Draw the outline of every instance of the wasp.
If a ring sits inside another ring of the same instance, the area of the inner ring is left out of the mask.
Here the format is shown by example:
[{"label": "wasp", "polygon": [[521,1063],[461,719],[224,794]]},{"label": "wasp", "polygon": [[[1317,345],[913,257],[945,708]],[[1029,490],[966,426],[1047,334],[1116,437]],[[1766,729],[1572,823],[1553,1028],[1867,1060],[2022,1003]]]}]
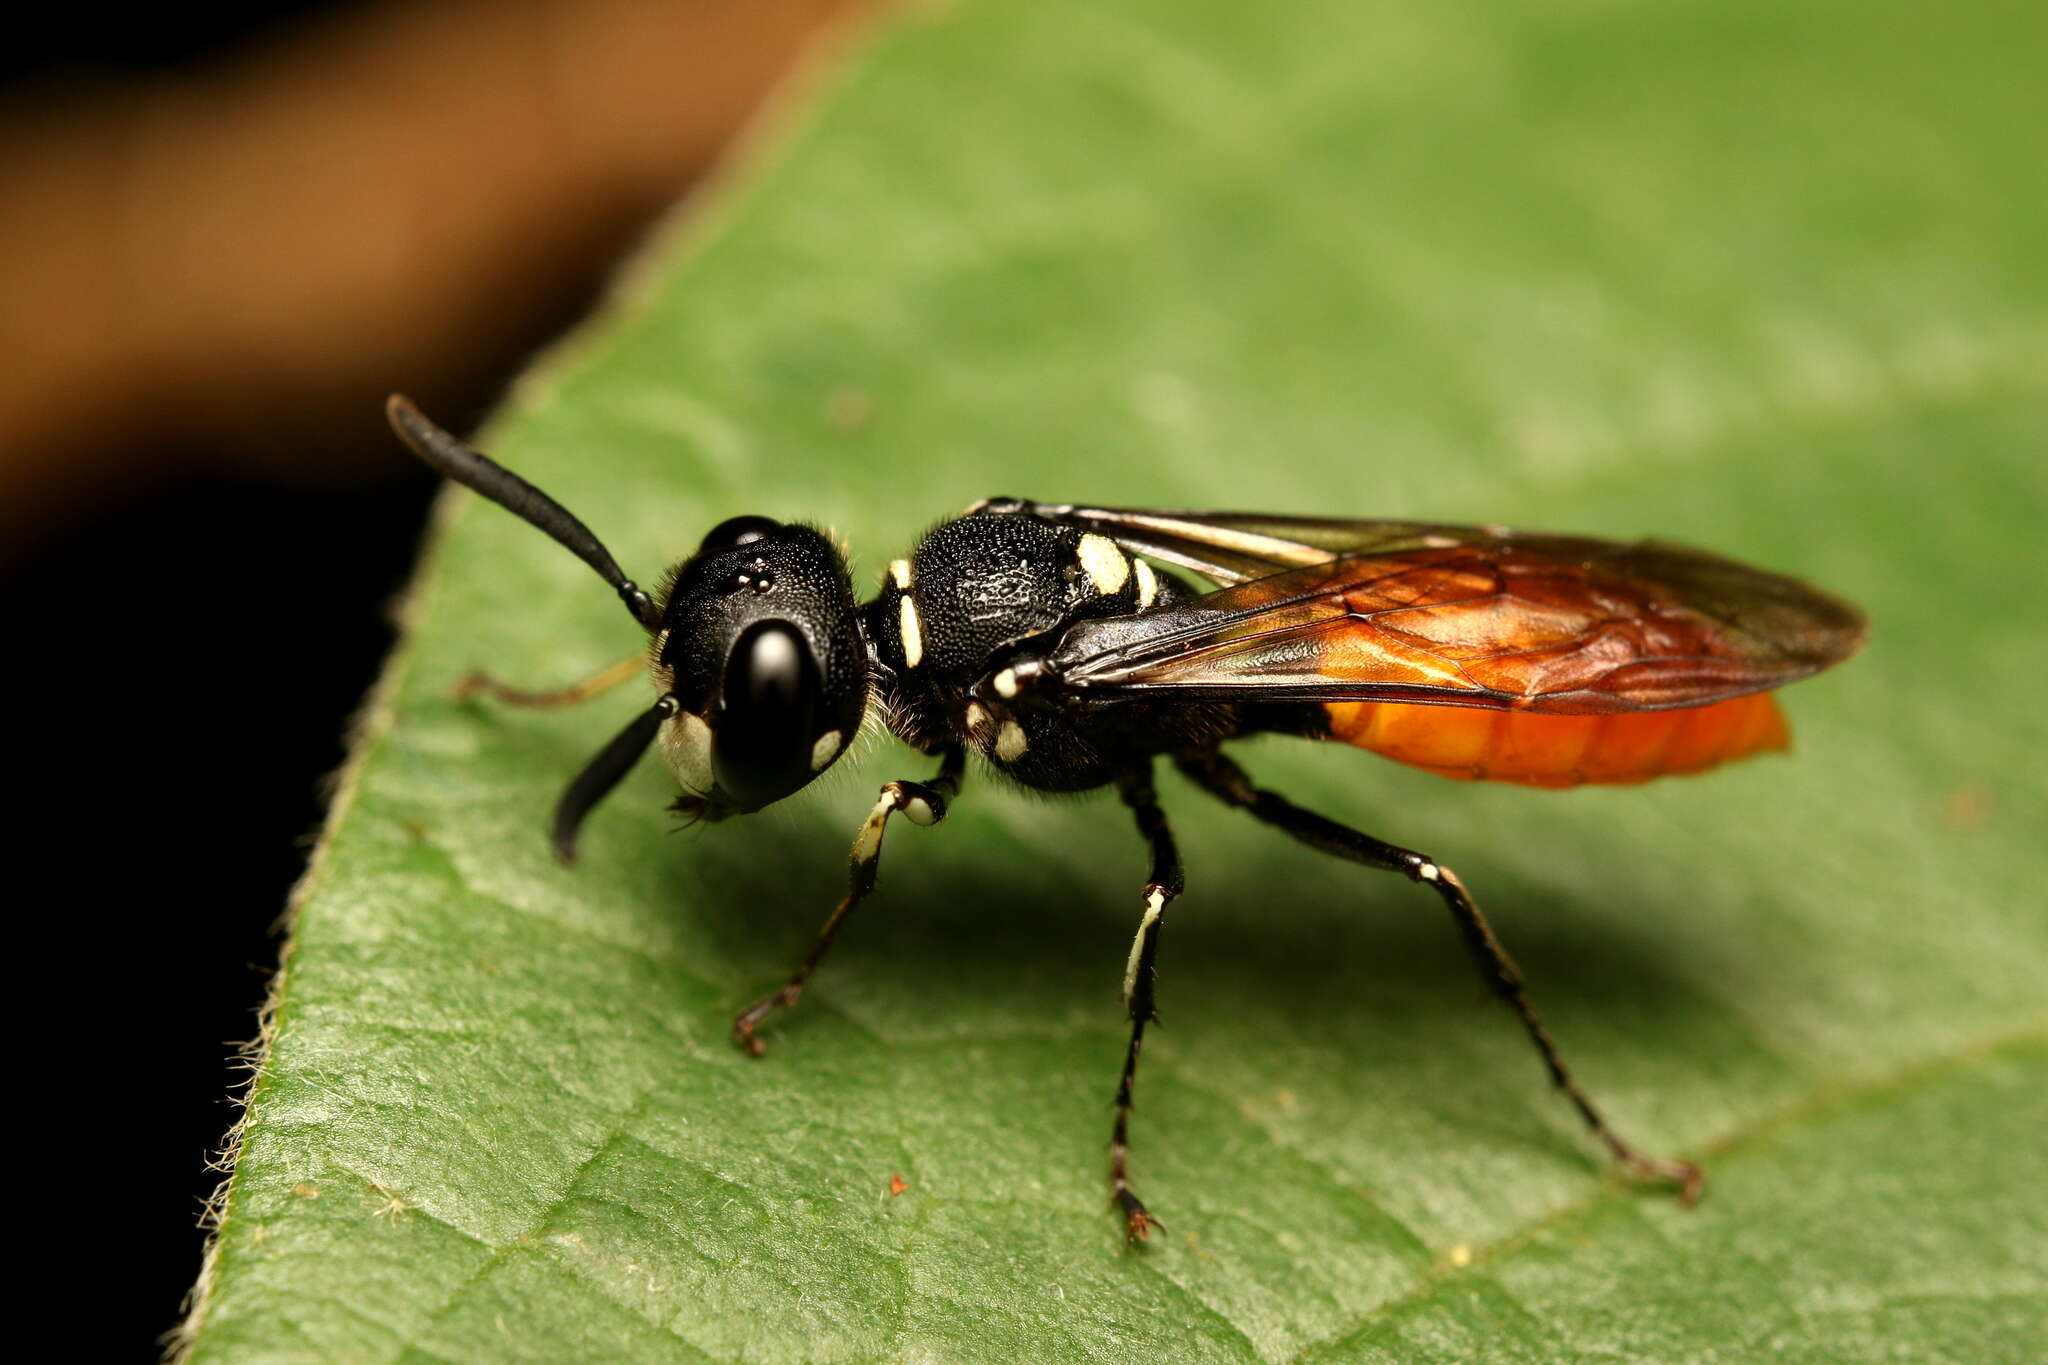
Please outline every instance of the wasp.
[{"label": "wasp", "polygon": [[[553,846],[569,861],[583,820],[650,748],[658,746],[682,790],[673,808],[706,822],[757,811],[802,789],[841,757],[871,708],[906,745],[937,762],[929,778],[886,782],[852,842],[848,888],[788,981],[735,1016],[733,1039],[758,1056],[767,1019],[797,1003],[841,929],[874,887],[890,818],[935,826],[960,794],[970,751],[1007,780],[1050,793],[1114,787],[1149,851],[1150,870],[1121,984],[1129,1035],[1114,1100],[1108,1176],[1129,1240],[1142,1240],[1160,1225],[1130,1185],[1129,1124],[1141,1045],[1155,1014],[1156,966],[1168,908],[1185,890],[1181,856],[1153,784],[1155,764],[1168,760],[1200,790],[1320,852],[1413,880],[1440,898],[1487,987],[1509,1007],[1587,1128],[1630,1176],[1675,1185],[1689,1204],[1704,1185],[1695,1162],[1646,1154],[1621,1137],[1573,1077],[1510,958],[1461,878],[1436,857],[1377,839],[1260,787],[1225,750],[1232,741],[1265,733],[1350,745],[1451,778],[1562,787],[1691,773],[1788,745],[1787,727],[1770,691],[1850,657],[1865,638],[1866,620],[1853,605],[1804,583],[1685,547],[1435,523],[1100,508],[992,497],[928,531],[908,556],[891,561],[874,598],[858,602],[845,557],[818,527],[750,515],[719,522],[652,594],[629,579],[591,531],[556,501],[392,397],[387,414],[399,438],[428,465],[526,520],[582,559],[616,592],[641,630],[656,697],[571,780],[553,812]],[[619,669],[551,695],[478,684],[513,702],[578,700],[628,676]]]}]

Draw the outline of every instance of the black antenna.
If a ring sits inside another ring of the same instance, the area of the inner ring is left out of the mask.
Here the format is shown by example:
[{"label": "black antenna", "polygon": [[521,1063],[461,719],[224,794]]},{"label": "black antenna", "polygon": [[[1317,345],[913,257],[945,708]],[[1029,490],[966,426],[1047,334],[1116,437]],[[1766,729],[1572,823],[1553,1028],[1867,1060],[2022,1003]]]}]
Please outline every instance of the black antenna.
[{"label": "black antenna", "polygon": [[650,632],[660,629],[660,614],[651,598],[624,574],[609,551],[579,519],[543,492],[433,423],[406,397],[394,394],[387,400],[387,419],[400,440],[429,466],[495,502],[542,531],[583,560],[612,586],[638,622]]},{"label": "black antenna", "polygon": [[624,778],[654,740],[662,723],[677,712],[680,706],[672,695],[664,695],[620,732],[587,764],[564,792],[555,809],[551,835],[556,852],[563,862],[574,862],[579,827],[590,811]]}]

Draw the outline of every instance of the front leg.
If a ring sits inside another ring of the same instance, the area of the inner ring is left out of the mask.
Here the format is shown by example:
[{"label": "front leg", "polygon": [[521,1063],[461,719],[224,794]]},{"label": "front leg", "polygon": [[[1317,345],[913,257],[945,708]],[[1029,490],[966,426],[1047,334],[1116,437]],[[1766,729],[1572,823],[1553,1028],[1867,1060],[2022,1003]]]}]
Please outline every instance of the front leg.
[{"label": "front leg", "polygon": [[1451,869],[1422,854],[1380,841],[1302,808],[1272,792],[1256,787],[1242,768],[1220,753],[1213,751],[1180,759],[1177,766],[1193,781],[1225,803],[1244,809],[1310,847],[1366,866],[1396,872],[1435,891],[1444,902],[1486,986],[1515,1012],[1557,1088],[1564,1093],[1587,1126],[1632,1176],[1678,1184],[1683,1204],[1695,1203],[1703,1187],[1703,1172],[1693,1162],[1644,1154],[1618,1134],[1572,1077],[1554,1040],[1529,999],[1521,975],[1461,880]]},{"label": "front leg", "polygon": [[748,1054],[760,1056],[766,1045],[755,1032],[773,1012],[793,1005],[828,952],[840,927],[876,884],[881,846],[889,816],[900,811],[916,825],[930,826],[944,819],[950,802],[958,794],[964,770],[964,749],[953,745],[943,751],[940,769],[928,783],[893,781],[882,786],[876,804],[855,837],[850,856],[849,888],[822,928],[817,941],[783,987],[742,1010],[734,1019],[733,1038]]},{"label": "front leg", "polygon": [[626,681],[645,672],[648,665],[645,650],[628,656],[585,678],[562,688],[543,690],[530,690],[511,686],[480,670],[473,670],[458,681],[453,694],[456,700],[463,701],[481,695],[503,704],[526,707],[547,708],[579,704],[605,694]]},{"label": "front leg", "polygon": [[1128,1123],[1145,1025],[1157,1018],[1155,1003],[1156,960],[1165,909],[1184,889],[1184,875],[1170,828],[1158,803],[1149,770],[1142,769],[1119,780],[1119,794],[1133,812],[1141,834],[1148,840],[1151,857],[1150,879],[1144,890],[1144,911],[1126,965],[1123,993],[1131,1028],[1126,1057],[1116,1094],[1110,1168],[1112,1197],[1125,1216],[1127,1241],[1145,1240],[1160,1225],[1130,1187],[1128,1167]]}]

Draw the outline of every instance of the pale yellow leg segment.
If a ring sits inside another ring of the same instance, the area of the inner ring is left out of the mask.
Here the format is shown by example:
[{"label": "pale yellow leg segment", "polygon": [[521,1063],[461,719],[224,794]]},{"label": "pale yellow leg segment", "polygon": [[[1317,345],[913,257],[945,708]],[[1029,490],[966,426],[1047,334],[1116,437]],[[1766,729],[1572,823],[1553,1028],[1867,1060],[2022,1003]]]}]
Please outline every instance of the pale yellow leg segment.
[{"label": "pale yellow leg segment", "polygon": [[643,653],[635,653],[572,685],[556,690],[532,691],[511,687],[480,671],[472,671],[461,679],[454,690],[455,699],[465,700],[481,695],[505,704],[528,707],[552,707],[577,704],[607,693],[644,670],[648,659]]}]

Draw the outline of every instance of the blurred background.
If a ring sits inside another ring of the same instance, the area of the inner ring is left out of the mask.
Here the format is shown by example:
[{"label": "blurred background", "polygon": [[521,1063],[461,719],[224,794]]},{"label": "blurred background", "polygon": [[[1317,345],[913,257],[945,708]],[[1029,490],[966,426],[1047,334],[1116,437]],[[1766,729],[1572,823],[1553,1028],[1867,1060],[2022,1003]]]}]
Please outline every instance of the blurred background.
[{"label": "blurred background", "polygon": [[199,1264],[201,1203],[218,1179],[207,1164],[234,1112],[225,1102],[276,951],[275,925],[323,811],[322,780],[341,760],[345,727],[390,642],[385,608],[408,574],[434,485],[383,430],[382,397],[403,388],[455,430],[473,426],[523,359],[585,311],[618,258],[709,166],[787,75],[848,22],[853,0],[390,0],[376,4],[333,1],[106,12],[54,7],[0,56],[0,593],[37,683],[16,686],[16,723],[51,739],[32,749],[29,879],[27,960],[46,963],[64,1004],[30,1023],[104,1016],[130,1060],[78,1137],[107,1151],[70,1158],[113,1201],[105,1217],[80,1219],[107,1303],[96,1325],[135,1359],[173,1322]]},{"label": "blurred background", "polygon": [[[785,252],[848,242],[886,258],[870,281],[809,267],[844,291],[759,329],[744,413],[761,443],[832,426],[849,450],[819,506],[872,486],[904,436],[953,462],[924,472],[934,487],[987,468],[1075,466],[1107,431],[1127,456],[1092,476],[1138,501],[1178,459],[1213,472],[1263,460],[1260,502],[1311,507],[1327,464],[1368,445],[1387,509],[1506,510],[1484,491],[1497,468],[1523,469],[1559,526],[1627,528],[1653,495],[1671,507],[1654,529],[1799,565],[1867,602],[1884,625],[1814,750],[1871,777],[1838,819],[1887,818],[1837,871],[1894,893],[1795,918],[1661,936],[1645,962],[1738,941],[1805,1021],[1799,1063],[1875,1074],[1971,1036],[2034,983],[2018,953],[1994,981],[2015,868],[1954,843],[2032,801],[2018,711],[1995,707],[2039,682],[2039,641],[1958,628],[1961,601],[2031,619],[1991,510],[2039,521],[2022,452],[2039,447],[2041,182],[2016,131],[2039,123],[2035,22],[2004,0],[1957,14],[1878,6],[1510,4],[1439,13],[1389,0],[1344,30],[1370,61],[1309,62],[1288,45],[1340,41],[1248,8],[1157,3],[1203,41],[1177,48],[1171,22],[1085,29],[1013,4],[918,59],[956,77],[871,109],[803,180],[809,220],[688,300],[697,314],[747,318],[757,277],[808,288]],[[78,1240],[41,1260],[101,1292],[92,1328],[147,1358],[199,1268],[201,1215],[290,886],[302,868],[349,722],[389,647],[388,605],[409,574],[435,486],[382,428],[383,396],[403,389],[449,428],[471,429],[535,352],[588,312],[621,258],[865,21],[878,0],[335,0],[135,12],[47,9],[0,54],[0,591],[15,628],[14,728],[29,735],[17,958],[44,989],[18,1039],[44,1163],[21,1233]],[[885,381],[939,346],[953,363],[925,396],[842,422],[840,344],[857,335]],[[1719,1053],[1694,1066],[1696,1121],[1719,1131],[1722,1096],[1797,1096],[1797,1069],[1759,1048],[1745,1091]],[[1532,957],[1582,962],[1581,997],[1662,989],[1581,950],[1590,918],[1534,939]],[[1066,103],[1107,143],[1084,147],[1014,116]],[[1033,235],[1077,207],[1104,240],[1085,258]],[[1550,809],[1523,818],[1570,850],[1610,836]],[[1944,869],[1968,869],[1913,917],[1883,918]],[[1657,1005],[1717,1024],[1734,987]],[[1898,754],[1859,755],[1841,738],[1846,725],[1898,739]],[[995,82],[981,65],[999,42],[1036,83]],[[1301,71],[1331,84],[1262,88],[1263,73]],[[1691,855],[1706,867],[1735,836],[1714,828]],[[1171,72],[1105,75],[1134,50]],[[1869,926],[1849,944],[1804,938],[1833,923]],[[506,518],[470,543],[528,543]],[[1096,287],[1124,270],[1138,283],[1097,306]],[[1155,241],[1161,214],[1187,212],[1186,231]],[[1449,829],[1492,798],[1460,793]],[[1633,827],[1690,837],[1676,816]],[[1062,347],[1076,316],[1099,329]]]}]

